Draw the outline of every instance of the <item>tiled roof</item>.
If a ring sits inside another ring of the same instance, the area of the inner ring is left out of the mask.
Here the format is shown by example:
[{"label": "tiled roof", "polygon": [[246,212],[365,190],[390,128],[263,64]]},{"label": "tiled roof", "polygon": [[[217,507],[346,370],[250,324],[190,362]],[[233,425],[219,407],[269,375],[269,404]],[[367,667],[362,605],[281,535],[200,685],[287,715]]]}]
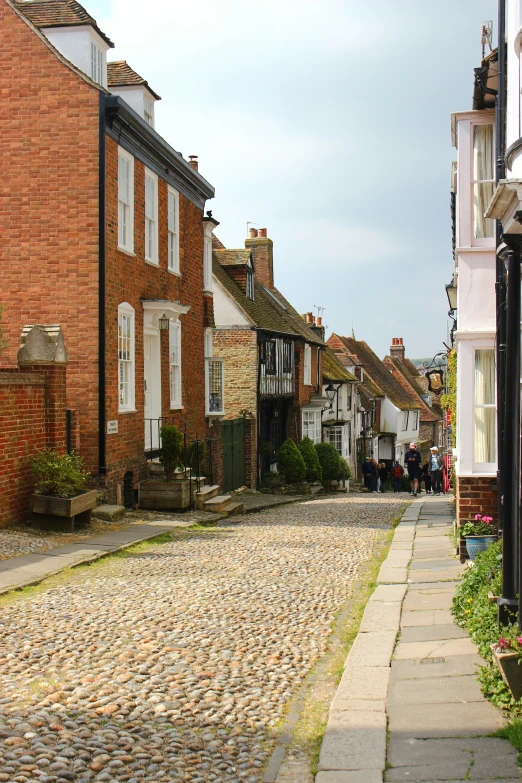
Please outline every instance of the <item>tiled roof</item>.
[{"label": "tiled roof", "polygon": [[322,346],[326,344],[309,328],[300,316],[277,289],[267,289],[254,278],[254,300],[250,300],[219,262],[219,253],[213,251],[213,273],[219,282],[246,314],[257,328],[302,339],[307,342]]},{"label": "tiled roof", "polygon": [[213,250],[224,249],[226,249],[224,245],[214,233],[212,233],[212,246]]},{"label": "tiled roof", "polygon": [[110,47],[114,47],[113,43],[99,28],[94,18],[75,0],[15,0],[16,7],[38,28],[66,27],[70,26],[91,25],[100,36]]},{"label": "tiled roof", "polygon": [[390,371],[364,341],[358,341],[352,338],[338,336],[347,349],[357,357],[364,369],[365,382],[368,374],[370,380],[379,387],[388,399],[400,410],[410,410],[421,409],[422,404],[417,395],[411,390],[402,386],[396,379]]},{"label": "tiled roof", "polygon": [[420,403],[420,422],[435,422],[441,420],[443,414],[438,407],[429,407],[421,395],[426,393],[418,381],[420,376],[416,377],[411,374],[405,363],[400,360],[386,356],[383,361],[384,365],[392,371],[397,381],[406,389],[414,393]]},{"label": "tiled roof", "polygon": [[357,382],[356,377],[346,369],[331,349],[327,347],[323,352],[322,369],[323,379],[328,381],[345,382]]},{"label": "tiled roof", "polygon": [[417,377],[417,376],[421,377],[419,372],[416,367],[408,358],[404,358],[403,362],[409,370],[411,375]]},{"label": "tiled roof", "polygon": [[213,254],[222,266],[231,266],[246,265],[250,259],[251,255],[251,250],[247,249],[224,249],[226,248],[219,249],[213,248]]},{"label": "tiled roof", "polygon": [[108,87],[142,86],[146,88],[153,96],[157,100],[161,100],[160,96],[152,90],[147,81],[131,68],[125,60],[120,61],[112,61],[107,63]]}]

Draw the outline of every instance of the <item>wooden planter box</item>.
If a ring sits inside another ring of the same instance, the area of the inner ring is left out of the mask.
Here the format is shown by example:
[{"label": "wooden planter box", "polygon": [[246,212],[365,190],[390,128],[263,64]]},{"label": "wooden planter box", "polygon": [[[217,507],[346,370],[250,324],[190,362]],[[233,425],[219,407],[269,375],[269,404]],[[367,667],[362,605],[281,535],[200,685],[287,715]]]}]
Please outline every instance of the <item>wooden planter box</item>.
[{"label": "wooden planter box", "polygon": [[179,479],[169,482],[165,480],[150,479],[140,482],[139,487],[138,502],[139,508],[155,510],[176,510],[185,509],[190,506],[190,482],[186,479]]},{"label": "wooden planter box", "polygon": [[30,507],[32,514],[32,522],[44,528],[59,527],[71,533],[76,523],[89,524],[91,520],[92,510],[96,505],[97,499],[97,490],[92,490],[70,498],[65,498],[36,494],[30,496]]},{"label": "wooden planter box", "polygon": [[491,649],[493,660],[501,672],[502,678],[510,690],[514,699],[518,700],[522,698],[522,664],[519,663],[520,658],[517,652],[510,653],[502,652],[497,652],[496,647],[493,643]]}]

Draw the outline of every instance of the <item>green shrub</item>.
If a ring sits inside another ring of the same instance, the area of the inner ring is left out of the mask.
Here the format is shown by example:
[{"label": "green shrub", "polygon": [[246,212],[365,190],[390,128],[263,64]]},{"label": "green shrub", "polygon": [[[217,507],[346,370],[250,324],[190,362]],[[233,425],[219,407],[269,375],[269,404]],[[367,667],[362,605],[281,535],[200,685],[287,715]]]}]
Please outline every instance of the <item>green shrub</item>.
[{"label": "green shrub", "polygon": [[322,471],[323,481],[334,481],[339,479],[341,467],[340,457],[337,451],[333,445],[329,443],[317,443],[315,447]]},{"label": "green shrub", "polygon": [[343,474],[346,481],[352,477],[351,469],[346,459],[340,457],[340,472],[339,479],[343,479]]},{"label": "green shrub", "polygon": [[321,481],[322,477],[322,472],[318,457],[311,438],[305,437],[301,442],[298,447],[304,461],[306,468],[306,479],[312,482]]},{"label": "green shrub", "polygon": [[[199,440],[198,443],[197,455],[196,453],[196,442],[187,438],[186,459],[186,467],[191,467],[193,471],[197,469],[197,456],[199,457],[200,470],[203,471],[206,464],[206,444],[204,440]],[[180,459],[183,460],[183,443],[182,441]]]},{"label": "green shrub", "polygon": [[80,494],[86,490],[90,474],[83,470],[83,461],[81,457],[74,454],[61,454],[51,449],[45,449],[31,458],[30,463],[31,469],[38,479],[35,488],[36,493],[67,498]]},{"label": "green shrub", "polygon": [[306,478],[306,466],[300,451],[292,440],[286,440],[277,453],[277,460],[278,472],[283,475],[287,483],[298,483]]},{"label": "green shrub", "polygon": [[175,425],[169,424],[165,424],[160,428],[161,442],[160,461],[164,466],[165,472],[167,480],[171,480],[176,468],[183,465],[181,460],[183,452],[184,440],[183,434]]}]

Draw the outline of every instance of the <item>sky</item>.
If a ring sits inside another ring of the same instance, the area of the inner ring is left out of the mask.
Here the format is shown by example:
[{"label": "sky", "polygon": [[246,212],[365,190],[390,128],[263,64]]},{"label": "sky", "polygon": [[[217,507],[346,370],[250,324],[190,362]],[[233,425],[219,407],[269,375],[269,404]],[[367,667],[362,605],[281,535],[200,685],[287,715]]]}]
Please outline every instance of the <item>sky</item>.
[{"label": "sky", "polygon": [[323,307],[328,330],[365,340],[381,358],[388,352],[392,337],[403,337],[409,358],[428,357],[441,350],[447,338],[448,304],[444,285],[451,280],[453,267],[449,205],[450,165],[455,156],[450,137],[450,112],[472,109],[473,69],[481,64],[481,22],[497,18],[497,0],[365,0],[197,0],[83,0],[83,4],[116,45],[108,59],[125,59],[164,99],[156,105],[156,130],[184,156],[199,155],[199,171],[216,189],[216,197],[207,204],[220,224],[215,232],[227,247],[243,247],[248,220],[256,227],[266,227],[274,245],[274,282],[300,313]]}]

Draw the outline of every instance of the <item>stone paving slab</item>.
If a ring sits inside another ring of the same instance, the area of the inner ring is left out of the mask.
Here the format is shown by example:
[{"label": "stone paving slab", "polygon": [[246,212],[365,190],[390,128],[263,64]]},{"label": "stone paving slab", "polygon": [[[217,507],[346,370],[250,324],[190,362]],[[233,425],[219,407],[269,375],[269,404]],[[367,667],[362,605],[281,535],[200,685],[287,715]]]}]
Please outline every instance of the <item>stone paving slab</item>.
[{"label": "stone paving slab", "polygon": [[412,642],[447,640],[461,638],[468,638],[467,633],[461,628],[452,622],[451,624],[443,624],[423,626],[419,626],[403,628],[401,632],[401,642],[407,643]]},{"label": "stone paving slab", "polygon": [[431,547],[426,548],[421,546],[421,547],[416,545],[413,550],[413,553],[415,560],[421,562],[425,559],[433,558],[450,557],[452,556],[454,549],[453,545],[446,547],[442,545],[435,548]]},{"label": "stone paving slab", "polygon": [[390,551],[406,551],[413,552],[413,542],[409,541],[404,541],[394,540],[390,546]]},{"label": "stone paving slab", "polygon": [[407,577],[407,567],[397,567],[389,566],[384,563],[380,570],[379,575],[377,580],[378,584],[399,584],[406,583]]},{"label": "stone paving slab", "polygon": [[[417,527],[416,534],[416,540],[435,538],[448,541],[448,537],[447,533],[442,533],[445,528],[435,527],[429,527],[425,526],[421,528]],[[452,529],[448,526],[448,532]]]},{"label": "stone paving slab", "polygon": [[453,580],[455,581],[434,582],[421,584],[409,583],[408,588],[408,592],[417,591],[427,595],[432,594],[450,593],[452,597],[459,580]]},{"label": "stone paving slab", "polygon": [[400,602],[401,604],[406,592],[407,588],[406,584],[401,584],[399,585],[378,585],[370,598],[369,602]]},{"label": "stone paving slab", "polygon": [[341,700],[336,702],[332,702],[331,711],[341,713],[348,711],[360,711],[381,712],[385,712],[386,708],[386,703],[384,699],[380,700],[358,699],[353,699],[349,701]]},{"label": "stone paving slab", "polygon": [[399,601],[374,601],[367,604],[359,630],[361,633],[372,632],[393,631],[395,639],[401,615],[401,606]]},{"label": "stone paving slab", "polygon": [[461,676],[408,680],[401,679],[391,674],[387,700],[388,705],[427,704],[474,702],[484,702],[484,697],[481,692],[475,674]]},{"label": "stone paving slab", "polygon": [[389,667],[394,649],[395,641],[397,635],[396,631],[377,631],[379,632],[359,633],[357,636],[351,648],[348,658],[348,665],[355,667]]},{"label": "stone paving slab", "polygon": [[448,656],[469,655],[477,652],[477,648],[470,638],[466,637],[467,638],[446,640],[418,642],[406,642],[399,641],[394,653],[395,660],[408,659],[416,659],[435,658]]},{"label": "stone paving slab", "polygon": [[454,677],[460,675],[476,675],[477,667],[483,664],[482,658],[477,654],[470,655],[446,656],[440,661],[437,659],[414,659],[394,660],[391,665],[392,677],[408,680],[409,679],[421,679],[447,677]]},{"label": "stone paving slab", "polygon": [[445,625],[453,622],[453,615],[449,609],[441,609],[443,610],[409,611],[403,611],[401,615],[401,628],[416,627],[434,625]]},{"label": "stone paving slab", "polygon": [[418,592],[408,590],[403,605],[403,610],[405,611],[450,609],[452,604],[453,591],[449,589],[446,593],[437,593],[439,594]]},{"label": "stone paving slab", "polygon": [[386,745],[386,717],[384,713],[362,711],[358,712],[351,711],[341,717],[331,713],[325,732],[319,758],[319,770],[374,770],[382,773],[385,765]]},{"label": "stone paving slab", "polygon": [[454,569],[458,567],[460,572],[462,572],[462,567],[454,562],[448,559],[448,555],[441,557],[427,557],[423,558],[416,556],[409,569],[413,571],[420,570],[430,570],[439,573]]},{"label": "stone paving slab", "polygon": [[365,771],[325,771],[319,772],[315,779],[316,783],[382,783],[382,773],[379,771],[363,770]]},{"label": "stone paving slab", "polygon": [[[482,737],[478,738],[417,739],[400,739],[390,738],[388,760],[392,767],[400,767],[417,766],[428,763],[436,764],[443,758],[457,762],[466,753],[470,759],[472,752],[476,759],[484,757],[489,758],[516,758],[516,751],[508,740],[497,738],[489,738]],[[500,772],[501,775],[506,773]]]},{"label": "stone paving slab", "polygon": [[[347,666],[343,674],[332,703],[332,707],[341,708],[341,703],[345,701],[362,700],[382,700],[386,698],[391,671],[390,666],[378,667],[369,667]],[[364,673],[360,670],[364,667]]]},{"label": "stone paving slab", "polygon": [[390,730],[393,738],[407,738],[466,737],[492,733],[503,727],[506,722],[500,712],[490,702],[482,702],[426,704],[409,704],[405,706],[393,705],[387,705],[387,710]]}]

